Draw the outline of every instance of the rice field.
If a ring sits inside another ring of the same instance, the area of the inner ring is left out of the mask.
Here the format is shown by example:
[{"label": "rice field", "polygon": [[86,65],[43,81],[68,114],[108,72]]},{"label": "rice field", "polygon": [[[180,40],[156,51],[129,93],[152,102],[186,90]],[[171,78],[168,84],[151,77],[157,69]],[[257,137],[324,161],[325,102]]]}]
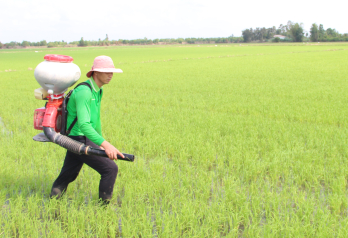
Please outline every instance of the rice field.
[{"label": "rice field", "polygon": [[[0,110],[0,237],[345,237],[348,232],[348,122],[348,63],[348,43],[308,44],[252,44],[106,47],[6,50],[0,50],[0,83],[2,90]],[[34,68],[42,61],[45,54],[62,54],[72,56],[82,72],[81,83],[97,55],[108,55],[113,59],[116,67],[123,70],[124,74],[115,74],[110,84],[105,86],[102,107],[103,136],[121,151],[137,155],[134,164],[118,160],[119,171],[111,203],[107,208],[97,205],[99,174],[85,165],[62,199],[57,201],[48,198],[52,184],[63,164],[65,150],[54,144],[34,142],[31,138],[41,131],[33,130],[33,114],[35,109],[44,106],[44,101],[35,100],[33,90],[40,87],[34,77]]]}]

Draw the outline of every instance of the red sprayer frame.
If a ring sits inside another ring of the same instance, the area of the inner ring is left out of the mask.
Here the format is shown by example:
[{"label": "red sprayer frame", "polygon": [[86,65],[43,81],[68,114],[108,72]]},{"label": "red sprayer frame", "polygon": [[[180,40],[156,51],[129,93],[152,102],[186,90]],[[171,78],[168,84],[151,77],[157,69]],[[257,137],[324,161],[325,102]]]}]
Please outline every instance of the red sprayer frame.
[{"label": "red sprayer frame", "polygon": [[58,94],[60,95],[49,95],[48,97],[48,101],[46,104],[45,108],[39,108],[35,110],[34,117],[34,128],[38,130],[43,130],[43,127],[49,127],[54,128],[55,132],[60,132],[61,129],[62,113],[61,109],[64,98],[63,94]]}]

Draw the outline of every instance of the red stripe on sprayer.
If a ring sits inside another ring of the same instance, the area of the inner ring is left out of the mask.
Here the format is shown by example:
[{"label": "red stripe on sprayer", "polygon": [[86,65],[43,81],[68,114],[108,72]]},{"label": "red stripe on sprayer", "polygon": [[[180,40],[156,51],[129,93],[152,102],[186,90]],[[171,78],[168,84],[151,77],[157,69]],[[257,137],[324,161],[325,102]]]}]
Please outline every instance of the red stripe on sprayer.
[{"label": "red stripe on sprayer", "polygon": [[44,59],[47,61],[59,62],[64,63],[69,63],[73,61],[73,58],[69,56],[63,55],[52,54],[48,54],[44,56]]}]

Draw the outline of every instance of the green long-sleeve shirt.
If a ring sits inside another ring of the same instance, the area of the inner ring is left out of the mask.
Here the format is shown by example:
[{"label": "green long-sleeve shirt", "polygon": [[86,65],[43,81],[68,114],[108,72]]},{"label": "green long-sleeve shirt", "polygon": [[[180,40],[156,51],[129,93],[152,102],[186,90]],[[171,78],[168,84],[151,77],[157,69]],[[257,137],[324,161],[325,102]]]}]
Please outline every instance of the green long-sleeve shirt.
[{"label": "green long-sleeve shirt", "polygon": [[92,86],[92,92],[88,86],[82,85],[76,88],[71,95],[67,107],[68,112],[67,121],[67,129],[76,117],[78,118],[77,122],[72,129],[70,133],[71,136],[85,136],[94,143],[98,145],[101,145],[105,139],[102,137],[100,115],[100,108],[102,96],[101,90],[97,85],[92,77],[86,81],[84,81]]}]

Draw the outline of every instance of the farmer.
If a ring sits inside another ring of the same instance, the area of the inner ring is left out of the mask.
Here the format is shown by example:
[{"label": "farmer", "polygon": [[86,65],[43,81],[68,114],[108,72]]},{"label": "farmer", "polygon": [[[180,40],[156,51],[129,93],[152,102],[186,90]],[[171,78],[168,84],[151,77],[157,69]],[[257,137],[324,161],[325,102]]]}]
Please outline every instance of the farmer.
[{"label": "farmer", "polygon": [[122,73],[122,69],[116,69],[111,58],[107,56],[99,56],[94,59],[93,67],[87,74],[87,79],[86,83],[90,84],[91,88],[85,85],[78,86],[72,93],[67,106],[68,113],[67,120],[67,129],[77,117],[77,122],[72,128],[69,137],[92,147],[104,149],[109,159],[93,155],[80,155],[67,151],[64,164],[58,177],[53,184],[50,197],[60,198],[67,188],[69,184],[75,180],[79,173],[84,163],[98,172],[101,176],[99,187],[99,198],[107,205],[112,196],[114,186],[118,171],[118,167],[113,160],[117,160],[117,154],[124,158],[123,154],[111,144],[103,138],[101,130],[100,113],[100,106],[103,93],[102,86],[109,83],[113,77],[113,73]]}]

